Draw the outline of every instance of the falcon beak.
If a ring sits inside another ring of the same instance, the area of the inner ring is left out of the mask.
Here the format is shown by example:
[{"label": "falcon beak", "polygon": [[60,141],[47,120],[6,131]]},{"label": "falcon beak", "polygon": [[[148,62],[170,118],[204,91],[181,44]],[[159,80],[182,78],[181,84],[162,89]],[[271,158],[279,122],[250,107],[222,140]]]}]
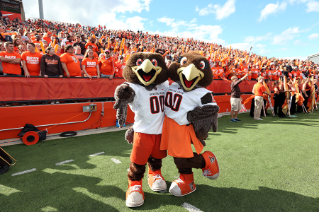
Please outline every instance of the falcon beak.
[{"label": "falcon beak", "polygon": [[196,67],[194,64],[191,64],[186,67],[182,67],[177,70],[177,74],[179,75],[181,83],[185,91],[191,91],[200,80],[204,77],[204,73],[198,69]]},{"label": "falcon beak", "polygon": [[162,71],[162,68],[158,66],[154,66],[150,60],[148,59],[147,59],[143,61],[143,62],[140,66],[136,66],[132,67],[133,72],[134,72],[140,81],[140,82],[146,86],[148,86],[153,83],[156,79],[157,75]]}]

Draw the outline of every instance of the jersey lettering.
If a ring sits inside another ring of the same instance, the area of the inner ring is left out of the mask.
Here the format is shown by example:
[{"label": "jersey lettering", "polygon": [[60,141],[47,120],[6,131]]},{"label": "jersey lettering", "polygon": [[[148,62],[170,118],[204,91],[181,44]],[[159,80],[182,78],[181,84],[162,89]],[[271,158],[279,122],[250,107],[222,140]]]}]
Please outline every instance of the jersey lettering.
[{"label": "jersey lettering", "polygon": [[183,96],[177,93],[174,94],[174,98],[172,92],[168,92],[166,93],[165,102],[165,106],[170,107],[168,108],[172,108],[170,109],[177,112],[178,110],[179,112],[180,105],[183,97],[181,97]]},{"label": "jersey lettering", "polygon": [[161,95],[158,97],[159,96],[154,96],[150,97],[150,109],[152,114],[156,114],[160,112],[160,111],[163,112],[164,110],[164,97],[165,96]]}]

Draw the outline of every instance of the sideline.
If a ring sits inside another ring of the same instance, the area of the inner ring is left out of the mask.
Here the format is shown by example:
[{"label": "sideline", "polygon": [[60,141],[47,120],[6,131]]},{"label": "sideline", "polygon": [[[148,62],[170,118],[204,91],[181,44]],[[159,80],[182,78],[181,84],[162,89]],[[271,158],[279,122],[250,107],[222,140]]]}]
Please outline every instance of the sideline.
[{"label": "sideline", "polygon": [[[73,137],[75,137],[88,135],[99,134],[109,132],[113,132],[117,131],[126,130],[131,126],[134,124],[126,124],[126,126],[122,128],[119,128],[115,126],[102,128],[98,129],[93,129],[83,130],[77,131],[77,135]],[[7,144],[4,143],[9,142],[16,138],[11,138],[13,139],[8,139],[0,140],[0,144],[3,148],[3,146],[8,146],[20,144],[24,144],[23,143],[21,139]],[[62,133],[57,133],[55,134],[51,134],[47,135],[47,139],[43,141],[39,141],[42,142],[44,142],[49,140],[62,139],[69,138],[67,137],[62,137],[58,136]],[[222,118],[221,117],[226,115],[230,115],[230,112],[226,112],[222,113],[218,113],[218,118]],[[248,113],[251,111],[249,110],[248,110],[245,112],[242,113]]]},{"label": "sideline", "polygon": [[[73,137],[90,135],[95,134],[99,134],[109,132],[119,131],[123,130],[127,130],[133,124],[126,124],[126,126],[122,128],[119,128],[115,126],[111,127],[107,127],[98,129],[93,129],[83,130],[77,131],[77,135]],[[5,144],[4,143],[11,141],[16,138],[11,138],[13,139],[8,139],[0,140],[0,145],[3,144],[3,146],[9,146],[19,144],[23,144],[22,140],[21,139],[11,143]],[[41,142],[45,142],[49,140],[62,139],[69,138],[67,137],[62,137],[58,136],[62,133],[57,133],[55,134],[51,134],[47,135],[47,139],[43,141],[39,141]]]}]

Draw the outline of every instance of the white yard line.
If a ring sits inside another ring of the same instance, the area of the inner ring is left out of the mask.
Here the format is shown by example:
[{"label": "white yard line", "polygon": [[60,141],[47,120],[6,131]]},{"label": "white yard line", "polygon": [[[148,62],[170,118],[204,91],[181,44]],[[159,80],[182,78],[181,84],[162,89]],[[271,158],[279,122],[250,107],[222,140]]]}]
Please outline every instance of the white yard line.
[{"label": "white yard line", "polygon": [[57,163],[54,165],[60,165],[74,161],[73,159],[69,160],[68,160]]},{"label": "white yard line", "polygon": [[89,156],[95,156],[100,155],[106,153],[104,152],[100,152],[98,153],[92,154]]},{"label": "white yard line", "polygon": [[122,163],[120,160],[113,158],[111,158],[112,161],[117,164]]},{"label": "white yard line", "polygon": [[35,171],[36,171],[36,168],[35,168],[28,170],[16,173],[12,174],[12,176],[20,175],[28,173]]},{"label": "white yard line", "polygon": [[182,205],[182,207],[183,207],[190,212],[204,212],[194,206],[188,203],[184,202]]}]

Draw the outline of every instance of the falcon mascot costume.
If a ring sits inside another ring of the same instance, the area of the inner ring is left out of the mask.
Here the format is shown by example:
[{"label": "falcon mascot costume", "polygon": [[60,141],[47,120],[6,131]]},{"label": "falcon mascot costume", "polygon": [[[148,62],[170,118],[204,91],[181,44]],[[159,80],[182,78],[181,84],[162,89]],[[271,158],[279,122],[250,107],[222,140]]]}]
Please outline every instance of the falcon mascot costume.
[{"label": "falcon mascot costume", "polygon": [[144,202],[144,193],[142,189],[142,179],[144,175],[146,162],[148,165],[148,184],[153,191],[160,191],[168,189],[166,183],[161,173],[162,159],[167,156],[167,150],[160,150],[160,146],[162,130],[164,118],[164,101],[165,93],[169,85],[168,80],[168,71],[164,59],[160,54],[154,53],[134,53],[129,58],[123,71],[123,75],[126,82],[117,87],[114,95],[116,102],[113,109],[117,109],[117,117],[120,128],[125,124],[127,112],[127,104],[135,114],[134,125],[128,129],[125,136],[127,141],[134,144],[133,146],[130,158],[131,161],[128,176],[129,185],[126,194],[126,206],[131,207],[136,207],[141,206]]},{"label": "falcon mascot costume", "polygon": [[[204,140],[208,137],[208,133],[213,126],[213,132],[216,132],[218,122],[217,117],[219,109],[212,96],[212,92],[206,89],[212,82],[213,76],[208,60],[204,57],[198,54],[192,53],[187,53],[180,56],[180,61],[172,63],[168,71],[170,79],[174,81],[169,87],[166,93],[164,104],[165,117],[163,126],[161,146],[161,150],[168,150],[168,155],[172,156],[179,172],[179,179],[173,181],[170,187],[169,192],[175,196],[183,196],[192,193],[197,189],[194,183],[192,168],[201,168],[204,176],[210,179],[216,179],[219,175],[219,168],[217,160],[215,156],[212,152],[208,151],[201,153],[205,144]],[[191,144],[193,144],[196,152],[193,152]]]}]

